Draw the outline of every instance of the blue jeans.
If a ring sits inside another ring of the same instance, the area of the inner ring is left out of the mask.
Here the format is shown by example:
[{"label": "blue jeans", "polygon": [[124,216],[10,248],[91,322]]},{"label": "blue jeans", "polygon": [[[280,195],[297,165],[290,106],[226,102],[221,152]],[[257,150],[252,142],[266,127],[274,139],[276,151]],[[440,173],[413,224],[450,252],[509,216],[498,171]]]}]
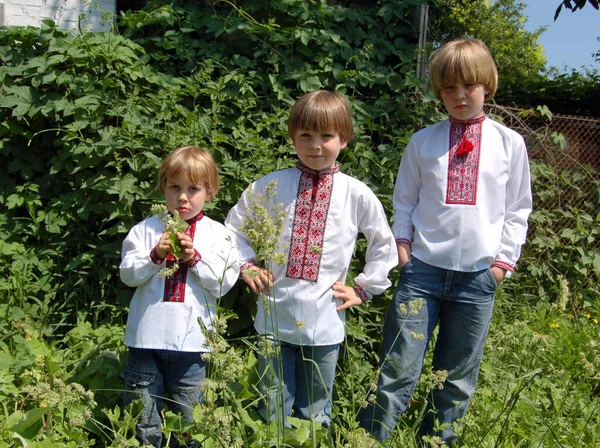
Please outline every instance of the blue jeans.
[{"label": "blue jeans", "polygon": [[[163,397],[167,398],[166,403],[167,407],[175,413],[181,413],[185,422],[193,422],[192,411],[196,404],[202,403],[203,397],[201,386],[205,379],[205,361],[202,360],[200,352],[182,352],[166,350],[142,349],[130,347],[126,369],[121,374],[121,378],[126,382],[126,390],[124,400],[126,405],[134,400],[141,399],[144,405],[136,427],[137,436],[144,445],[160,447],[162,442],[162,431],[160,411],[162,406]],[[187,446],[193,446],[192,440]]]},{"label": "blue jeans", "polygon": [[[492,315],[495,291],[497,284],[490,269],[476,272],[460,272],[433,267],[413,257],[402,267],[395,295],[386,313],[383,331],[383,349],[375,401],[362,410],[359,417],[360,423],[380,441],[388,439],[400,416],[407,408],[422,370],[425,354],[435,326],[439,324],[439,332],[433,355],[433,370],[447,370],[448,376],[441,389],[434,389],[428,411],[421,427],[421,433],[438,435],[449,444],[457,440],[451,424],[464,416],[475,391],[481,359]],[[409,303],[423,298],[423,306],[416,316],[409,312]],[[449,423],[446,428],[434,433],[434,419],[441,424]]]},{"label": "blue jeans", "polygon": [[325,426],[329,426],[331,418],[333,384],[340,344],[321,346],[304,346],[294,345],[279,341],[267,339],[267,343],[272,342],[273,348],[268,357],[258,355],[260,376],[259,387],[262,397],[258,408],[259,412],[264,419],[270,422],[277,419],[283,426],[290,427],[287,418],[291,416],[320,422]]}]

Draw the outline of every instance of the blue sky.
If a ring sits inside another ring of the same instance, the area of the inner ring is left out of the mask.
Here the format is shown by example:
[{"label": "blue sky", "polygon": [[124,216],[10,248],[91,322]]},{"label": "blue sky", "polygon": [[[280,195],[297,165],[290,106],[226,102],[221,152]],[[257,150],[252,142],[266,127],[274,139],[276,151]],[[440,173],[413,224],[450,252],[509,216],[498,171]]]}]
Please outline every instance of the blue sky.
[{"label": "blue sky", "polygon": [[592,54],[600,51],[600,43],[597,39],[600,35],[600,11],[587,4],[583,9],[572,12],[563,8],[556,22],[553,21],[555,11],[562,0],[522,0],[528,6],[523,12],[527,16],[526,29],[533,31],[544,25],[549,27],[541,36],[539,40],[544,49],[549,66],[555,66],[564,71],[565,67],[570,71],[570,69],[579,69],[583,66],[600,69],[600,63],[595,62]]}]

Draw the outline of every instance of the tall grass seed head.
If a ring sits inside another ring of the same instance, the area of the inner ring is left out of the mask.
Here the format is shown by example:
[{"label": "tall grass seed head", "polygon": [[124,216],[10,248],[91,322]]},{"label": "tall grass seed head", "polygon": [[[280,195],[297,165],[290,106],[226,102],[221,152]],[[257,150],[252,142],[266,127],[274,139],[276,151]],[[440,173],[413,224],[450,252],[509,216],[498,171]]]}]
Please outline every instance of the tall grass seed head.
[{"label": "tall grass seed head", "polygon": [[252,191],[248,191],[248,200],[249,204],[246,208],[247,214],[240,229],[247,237],[256,254],[257,262],[262,263],[273,262],[279,264],[285,264],[285,254],[280,247],[280,236],[282,232],[286,214],[282,203],[275,202],[277,195],[277,181],[273,180],[267,184],[263,193],[256,194]]}]

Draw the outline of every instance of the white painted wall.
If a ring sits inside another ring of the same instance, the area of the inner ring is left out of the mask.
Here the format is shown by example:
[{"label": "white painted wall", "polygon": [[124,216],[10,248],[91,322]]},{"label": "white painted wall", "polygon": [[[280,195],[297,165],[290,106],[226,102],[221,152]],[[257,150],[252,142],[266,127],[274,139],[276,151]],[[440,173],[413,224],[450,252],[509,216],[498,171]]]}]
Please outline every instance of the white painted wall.
[{"label": "white painted wall", "polygon": [[40,26],[43,19],[53,19],[61,28],[72,29],[77,29],[80,15],[85,13],[86,17],[81,21],[81,26],[87,29],[96,31],[110,28],[111,22],[102,20],[102,11],[116,12],[116,0],[0,0],[0,25],[31,26]]}]

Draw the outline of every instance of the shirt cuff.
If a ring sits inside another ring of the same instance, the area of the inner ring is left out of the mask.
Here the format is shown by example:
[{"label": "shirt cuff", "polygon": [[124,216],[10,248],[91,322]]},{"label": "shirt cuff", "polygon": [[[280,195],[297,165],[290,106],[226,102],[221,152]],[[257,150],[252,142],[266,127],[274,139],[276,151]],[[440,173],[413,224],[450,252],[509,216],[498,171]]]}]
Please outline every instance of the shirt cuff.
[{"label": "shirt cuff", "polygon": [[362,302],[363,303],[369,300],[370,299],[367,295],[363,288],[357,285],[353,287],[354,290],[360,298]]},{"label": "shirt cuff", "polygon": [[409,246],[413,245],[412,244],[411,240],[404,238],[396,238],[395,242],[398,244],[399,243],[407,244]]},{"label": "shirt cuff", "polygon": [[242,273],[247,269],[251,267],[256,266],[256,261],[255,259],[251,259],[245,263],[240,267],[240,273]]},{"label": "shirt cuff", "polygon": [[166,258],[160,258],[158,255],[157,250],[158,246],[155,246],[150,252],[150,258],[153,263],[157,265],[161,264],[165,259]]},{"label": "shirt cuff", "polygon": [[491,267],[498,267],[502,269],[506,270],[506,278],[509,278],[515,270],[515,266],[506,262],[500,260],[496,260],[492,263]]},{"label": "shirt cuff", "polygon": [[196,249],[194,249],[194,255],[191,259],[184,263],[189,267],[194,267],[199,263],[202,258],[202,257]]}]

